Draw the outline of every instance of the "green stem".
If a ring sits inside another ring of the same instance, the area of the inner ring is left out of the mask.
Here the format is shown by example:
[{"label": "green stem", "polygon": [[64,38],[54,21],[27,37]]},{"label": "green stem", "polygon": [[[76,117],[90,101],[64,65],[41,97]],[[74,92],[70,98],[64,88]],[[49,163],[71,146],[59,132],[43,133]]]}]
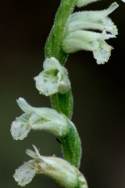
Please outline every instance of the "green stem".
[{"label": "green stem", "polygon": [[[46,42],[45,49],[45,57],[54,57],[58,59],[62,65],[64,65],[68,57],[68,55],[63,51],[62,46],[62,42],[64,37],[65,27],[67,20],[72,13],[74,9],[77,2],[77,0],[61,0],[61,2],[56,14],[53,27],[52,28],[48,38]],[[62,147],[64,158],[68,161],[73,165],[79,168],[81,156],[81,144],[79,135],[76,129],[76,128],[71,126],[68,135],[60,140]],[[58,111],[64,114],[71,119],[73,112],[73,97],[72,92],[71,90],[64,94],[60,94],[58,93],[50,97],[51,105],[54,108]]]},{"label": "green stem", "polygon": [[70,91],[64,94],[60,94],[58,93],[50,97],[51,102],[51,106],[59,112],[64,113],[65,115],[71,119],[73,112],[73,97],[71,89]]},{"label": "green stem", "polygon": [[82,153],[81,148],[81,141],[77,130],[75,126],[72,124],[70,125],[69,123],[69,128],[70,126],[68,134],[64,137],[59,139],[61,140],[60,141],[62,145],[62,150],[64,157],[64,159],[70,162],[70,163],[78,168],[80,167],[81,157]]},{"label": "green stem", "polygon": [[[52,56],[56,58],[60,61],[60,63],[64,65],[68,57],[68,55],[63,51],[62,47],[62,43],[64,35],[65,23],[66,25],[67,20],[73,11],[75,7],[77,0],[61,0],[61,2],[56,14],[53,27],[52,28],[49,36],[46,42],[45,49],[45,57],[52,57]],[[52,96],[51,99],[51,103],[52,107],[56,109],[58,111],[63,113],[70,118],[72,117],[73,109],[73,100],[72,91],[70,91],[65,94],[62,95],[58,94]]]},{"label": "green stem", "polygon": [[77,0],[61,0],[61,2],[56,14],[53,27],[52,28],[49,36],[46,43],[45,48],[45,56],[47,57],[51,57],[53,56],[58,59],[61,63],[62,64],[64,64],[68,56],[67,55],[62,49],[62,44],[64,33],[65,23],[66,25],[67,20],[73,11],[75,7]]}]

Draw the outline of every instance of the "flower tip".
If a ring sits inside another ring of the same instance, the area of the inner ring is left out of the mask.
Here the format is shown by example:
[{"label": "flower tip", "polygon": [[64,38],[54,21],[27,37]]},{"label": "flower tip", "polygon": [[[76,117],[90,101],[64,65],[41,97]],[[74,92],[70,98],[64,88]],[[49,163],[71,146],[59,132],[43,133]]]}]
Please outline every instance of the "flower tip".
[{"label": "flower tip", "polygon": [[119,6],[120,5],[116,2],[113,2],[110,6],[110,10],[112,10],[112,12],[111,13],[115,11]]},{"label": "flower tip", "polygon": [[28,112],[28,113],[32,112],[32,108],[33,109],[27,102],[24,98],[20,97],[16,100],[18,105],[23,112]]},{"label": "flower tip", "polygon": [[26,100],[22,97],[20,97],[16,100],[19,101],[24,101]]},{"label": "flower tip", "polygon": [[94,58],[95,58],[98,65],[100,65],[104,64],[108,62],[111,55],[111,50],[113,49],[112,46],[110,46],[105,43],[102,45],[104,45],[103,48],[98,49],[93,52]]},{"label": "flower tip", "polygon": [[19,121],[13,121],[11,125],[11,127],[10,131],[12,136],[14,140],[22,140],[27,137],[27,136],[30,131],[30,127],[25,124],[23,124]]},{"label": "flower tip", "polygon": [[16,101],[19,107],[22,109],[22,105],[26,103],[25,99],[23,97],[19,97]]}]

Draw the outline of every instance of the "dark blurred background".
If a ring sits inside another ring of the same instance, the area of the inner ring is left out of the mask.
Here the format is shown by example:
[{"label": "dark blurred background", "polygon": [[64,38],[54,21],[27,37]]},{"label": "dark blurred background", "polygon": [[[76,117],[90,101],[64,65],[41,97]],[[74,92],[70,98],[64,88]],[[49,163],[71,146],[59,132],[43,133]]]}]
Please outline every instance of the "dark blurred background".
[{"label": "dark blurred background", "polygon": [[[86,176],[90,188],[125,188],[125,100],[125,72],[124,68],[125,58],[125,29],[124,25],[125,15],[125,5],[119,1],[121,7],[111,16],[119,29],[119,37],[108,42],[114,46],[110,61],[105,65],[98,67],[90,52],[80,52],[71,56],[68,61],[67,65],[72,83],[73,90],[75,101],[75,109],[73,119],[77,126],[83,143],[83,154],[81,170]],[[43,49],[45,41],[53,22],[54,15],[59,3],[59,0],[33,1],[26,1],[6,0],[0,2],[0,125],[1,129],[0,134],[0,188],[18,188],[17,184],[13,180],[12,175],[15,169],[24,161],[28,159],[24,152],[26,148],[31,148],[32,143],[36,145],[41,149],[41,153],[45,155],[50,155],[55,153],[60,157],[60,148],[54,137],[46,133],[40,132],[32,132],[28,138],[21,142],[14,142],[10,134],[10,125],[13,119],[21,113],[16,104],[16,99],[20,96],[24,96],[33,106],[49,106],[49,100],[43,96],[39,96],[34,86],[33,77],[39,73],[42,67],[43,55]],[[26,188],[41,187],[52,188],[59,187],[53,181],[46,177],[38,176]],[[88,9],[100,9],[108,6],[112,1],[105,0],[88,6]]]}]

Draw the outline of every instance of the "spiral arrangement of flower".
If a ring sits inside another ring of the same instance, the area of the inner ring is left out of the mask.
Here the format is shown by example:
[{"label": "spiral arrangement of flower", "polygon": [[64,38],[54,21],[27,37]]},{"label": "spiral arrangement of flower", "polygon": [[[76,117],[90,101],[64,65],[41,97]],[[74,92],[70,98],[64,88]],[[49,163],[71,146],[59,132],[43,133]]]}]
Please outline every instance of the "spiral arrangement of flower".
[{"label": "spiral arrangement of flower", "polygon": [[118,29],[109,16],[112,12],[118,8],[118,4],[115,2],[110,5],[107,9],[94,11],[83,11],[73,12],[76,6],[79,7],[84,7],[89,4],[100,0],[62,0],[56,14],[53,26],[45,45],[45,59],[43,63],[43,70],[34,78],[36,87],[40,94],[51,97],[50,98],[52,108],[42,107],[33,107],[27,103],[25,99],[21,98],[17,99],[17,104],[23,112],[23,114],[15,119],[12,123],[11,128],[11,134],[14,140],[22,140],[26,138],[32,130],[47,131],[54,135],[60,142],[63,158],[59,158],[55,156],[41,156],[36,146],[33,146],[34,150],[26,150],[26,154],[32,159],[26,162],[15,171],[14,178],[18,185],[24,186],[30,183],[36,174],[44,174],[54,179],[60,186],[67,188],[87,188],[88,186],[85,178],[79,170],[82,153],[81,141],[76,127],[71,120],[73,112],[73,97],[70,80],[68,75],[68,71],[64,66],[69,54],[82,50],[86,50],[92,52],[97,64],[103,64],[109,61],[112,48],[106,41],[111,38],[115,38],[118,33]]}]

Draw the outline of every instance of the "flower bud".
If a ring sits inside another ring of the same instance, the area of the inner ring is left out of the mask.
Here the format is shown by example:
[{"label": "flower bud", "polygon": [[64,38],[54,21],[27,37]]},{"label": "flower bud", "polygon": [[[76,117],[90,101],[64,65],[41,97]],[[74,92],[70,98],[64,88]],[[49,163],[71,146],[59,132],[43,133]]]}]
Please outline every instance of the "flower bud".
[{"label": "flower bud", "polygon": [[53,57],[49,58],[46,58],[43,64],[43,70],[39,75],[34,78],[35,79],[36,87],[40,93],[41,94],[46,95],[44,96],[49,96],[54,94],[59,93],[63,94],[69,91],[71,87],[71,85],[68,77],[68,73],[65,67],[61,65],[57,59]]}]

